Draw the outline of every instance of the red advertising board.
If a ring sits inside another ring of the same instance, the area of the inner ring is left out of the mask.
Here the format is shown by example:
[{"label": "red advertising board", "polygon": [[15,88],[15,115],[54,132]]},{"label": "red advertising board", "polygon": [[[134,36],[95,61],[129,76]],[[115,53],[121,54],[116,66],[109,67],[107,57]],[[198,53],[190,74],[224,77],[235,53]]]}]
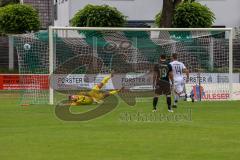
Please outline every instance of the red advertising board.
[{"label": "red advertising board", "polygon": [[12,74],[6,75],[8,74],[2,74],[4,75],[0,75],[0,90],[14,90],[31,89],[38,89],[42,90],[49,89],[49,82],[48,75],[22,75]]}]

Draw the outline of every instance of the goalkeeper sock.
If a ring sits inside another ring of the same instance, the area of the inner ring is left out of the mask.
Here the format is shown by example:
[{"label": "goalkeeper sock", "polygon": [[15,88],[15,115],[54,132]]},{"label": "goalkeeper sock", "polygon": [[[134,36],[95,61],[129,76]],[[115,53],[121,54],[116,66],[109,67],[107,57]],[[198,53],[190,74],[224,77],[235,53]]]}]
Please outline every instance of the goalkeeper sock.
[{"label": "goalkeeper sock", "polygon": [[99,90],[104,86],[107,84],[111,77],[112,76],[108,76],[106,77],[102,80],[100,84],[95,85],[93,88],[93,90]]},{"label": "goalkeeper sock", "polygon": [[111,76],[108,76],[104,78],[101,82],[101,83],[106,84],[111,78]]},{"label": "goalkeeper sock", "polygon": [[156,110],[156,108],[158,101],[158,97],[154,97],[153,100],[153,109]]}]

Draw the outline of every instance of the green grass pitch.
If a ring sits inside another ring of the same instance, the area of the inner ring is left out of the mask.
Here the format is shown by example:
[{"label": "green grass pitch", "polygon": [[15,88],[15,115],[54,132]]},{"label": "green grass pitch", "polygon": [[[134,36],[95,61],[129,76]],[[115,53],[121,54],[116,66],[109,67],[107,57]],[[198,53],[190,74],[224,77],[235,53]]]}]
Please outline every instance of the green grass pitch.
[{"label": "green grass pitch", "polygon": [[[124,102],[120,102],[119,106],[112,112],[102,117],[86,122],[66,122],[58,119],[54,113],[54,106],[43,105],[39,105],[24,107],[17,105],[17,99],[1,94],[0,99],[0,159],[5,160],[75,160],[79,159],[84,160],[95,160],[99,159],[106,160],[131,160],[135,159],[142,160],[224,160],[237,160],[240,156],[239,148],[240,144],[240,101],[224,102],[197,102],[193,104],[190,102],[181,102],[178,109],[176,109],[174,114],[182,114],[191,108],[192,112],[192,121],[157,121],[153,122],[131,121],[124,121],[120,118],[122,113],[134,114],[138,112],[145,113],[151,113],[151,101],[140,102],[134,107],[127,106]],[[165,100],[161,99],[159,103],[159,113],[168,114],[166,107]],[[73,108],[73,112],[79,112],[90,107],[88,106]]]}]

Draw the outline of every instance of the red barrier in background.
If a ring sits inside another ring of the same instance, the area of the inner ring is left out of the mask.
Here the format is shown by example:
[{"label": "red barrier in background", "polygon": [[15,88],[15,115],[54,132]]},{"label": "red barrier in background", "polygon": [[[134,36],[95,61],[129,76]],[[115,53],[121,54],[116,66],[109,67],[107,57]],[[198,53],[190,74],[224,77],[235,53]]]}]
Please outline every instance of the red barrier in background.
[{"label": "red barrier in background", "polygon": [[15,75],[8,74],[10,75],[5,74],[4,75],[0,75],[0,90],[14,90],[31,89],[36,89],[45,90],[49,89],[49,82],[48,75],[19,75],[13,74]]}]

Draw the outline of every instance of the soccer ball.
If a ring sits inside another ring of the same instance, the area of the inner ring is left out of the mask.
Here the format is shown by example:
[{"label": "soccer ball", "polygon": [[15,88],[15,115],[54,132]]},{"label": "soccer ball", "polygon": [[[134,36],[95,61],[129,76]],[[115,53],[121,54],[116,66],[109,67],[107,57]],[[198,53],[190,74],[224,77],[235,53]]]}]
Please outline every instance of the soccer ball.
[{"label": "soccer ball", "polygon": [[31,48],[30,44],[24,44],[24,46],[23,46],[25,50],[30,50]]}]

